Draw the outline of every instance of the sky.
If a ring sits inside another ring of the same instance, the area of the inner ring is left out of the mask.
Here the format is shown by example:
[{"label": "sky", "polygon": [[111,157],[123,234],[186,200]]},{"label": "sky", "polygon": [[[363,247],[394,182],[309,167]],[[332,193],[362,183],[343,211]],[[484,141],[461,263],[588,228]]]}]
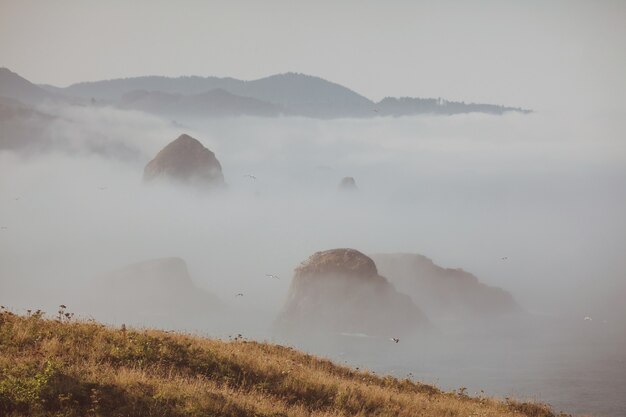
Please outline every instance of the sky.
[{"label": "sky", "polygon": [[510,105],[545,111],[565,108],[575,112],[623,112],[622,98],[626,93],[626,49],[623,45],[626,34],[626,3],[618,1],[474,1],[468,2],[430,1],[252,1],[106,1],[0,1],[0,64],[34,82],[63,86],[82,81],[146,75],[209,75],[251,79],[292,71],[315,75],[346,86],[372,99],[379,100],[386,96],[442,97],[452,100]]}]

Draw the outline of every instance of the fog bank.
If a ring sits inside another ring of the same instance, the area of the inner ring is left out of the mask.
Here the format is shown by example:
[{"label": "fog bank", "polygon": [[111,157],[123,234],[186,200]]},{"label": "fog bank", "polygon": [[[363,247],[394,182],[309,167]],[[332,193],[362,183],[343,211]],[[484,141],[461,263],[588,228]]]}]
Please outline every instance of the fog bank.
[{"label": "fog bank", "polygon": [[[393,354],[399,361],[380,360],[380,349],[370,356],[362,341],[324,347],[303,343],[299,347],[401,376],[410,371],[419,378],[451,388],[463,384],[497,394],[526,396],[541,392],[543,398],[575,412],[597,411],[608,415],[624,406],[609,386],[622,386],[619,377],[607,371],[598,383],[588,379],[559,393],[528,384],[548,374],[565,378],[572,369],[622,369],[626,332],[624,303],[626,260],[626,147],[621,136],[626,122],[610,118],[571,118],[564,114],[425,116],[407,118],[345,119],[327,121],[299,118],[198,120],[185,127],[149,115],[106,108],[66,107],[42,109],[57,117],[44,131],[52,145],[39,152],[0,152],[0,302],[22,312],[31,307],[53,312],[61,302],[77,313],[90,314],[84,291],[94,279],[128,264],[161,257],[183,258],[194,285],[216,296],[227,307],[218,327],[211,327],[194,317],[184,329],[225,337],[239,333],[257,339],[273,339],[270,326],[284,303],[294,268],[316,251],[347,246],[367,254],[404,252],[425,254],[441,266],[466,269],[487,284],[508,290],[529,316],[518,323],[483,322],[462,331],[450,326],[439,340],[404,346]],[[189,187],[144,186],[141,180],[144,166],[162,147],[186,132],[214,152],[223,167],[227,190],[207,194]],[[596,395],[608,408],[585,409],[578,401],[579,389],[596,384],[605,387]],[[345,194],[338,189],[340,180],[348,175],[355,178],[359,191]],[[100,320],[120,323],[113,312],[96,317]],[[553,355],[570,351],[563,366]],[[117,289],[98,293],[106,301]],[[462,351],[444,350],[445,346],[463,346]],[[594,327],[579,328],[591,317]],[[503,363],[522,364],[511,370]],[[547,387],[561,382],[548,378]]]}]

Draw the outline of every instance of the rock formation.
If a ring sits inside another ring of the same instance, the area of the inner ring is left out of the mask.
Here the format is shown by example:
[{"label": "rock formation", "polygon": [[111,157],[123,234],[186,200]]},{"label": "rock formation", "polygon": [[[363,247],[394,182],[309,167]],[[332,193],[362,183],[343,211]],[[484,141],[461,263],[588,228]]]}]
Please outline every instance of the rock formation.
[{"label": "rock formation", "polygon": [[418,254],[379,254],[372,256],[381,271],[397,289],[407,294],[432,318],[466,320],[479,317],[490,317],[520,312],[522,310],[510,293],[499,288],[486,285],[480,282],[476,276],[461,269],[442,268],[426,257]]},{"label": "rock formation", "polygon": [[334,249],[316,253],[296,268],[286,303],[276,322],[276,327],[280,332],[288,334],[317,333],[361,333],[388,337],[425,327],[429,321],[407,295],[401,294],[383,277],[379,275],[374,261],[362,253],[353,249]]},{"label": "rock formation", "polygon": [[221,166],[214,153],[205,147],[197,140],[186,134],[183,134],[166,146],[145,166],[143,178],[145,182],[152,182],[158,180],[169,180],[209,188],[224,186],[224,179]]},{"label": "rock formation", "polygon": [[185,262],[179,257],[153,259],[133,264],[105,274],[94,282],[92,290],[94,296],[86,310],[106,319],[120,320],[129,323],[135,323],[143,325],[154,325],[160,327],[201,325],[223,306],[216,296],[195,286],[190,277]]},{"label": "rock formation", "polygon": [[352,177],[345,177],[340,181],[339,185],[339,189],[343,191],[354,191],[358,190],[355,179]]}]

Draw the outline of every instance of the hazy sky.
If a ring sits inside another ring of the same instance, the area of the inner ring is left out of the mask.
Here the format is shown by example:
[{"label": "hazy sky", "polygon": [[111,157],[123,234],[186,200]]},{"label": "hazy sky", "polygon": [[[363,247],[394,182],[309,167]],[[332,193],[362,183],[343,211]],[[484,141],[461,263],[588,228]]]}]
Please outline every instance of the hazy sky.
[{"label": "hazy sky", "polygon": [[581,110],[623,111],[622,99],[626,94],[626,47],[626,1],[483,1],[461,2],[379,1],[178,1],[14,1],[0,0],[0,63],[34,82],[64,86],[73,82],[142,75],[211,75],[253,79],[277,73],[292,71],[316,75],[345,85],[372,99],[379,99],[388,95],[399,96],[444,97],[449,99],[512,105],[544,110],[559,107]]}]

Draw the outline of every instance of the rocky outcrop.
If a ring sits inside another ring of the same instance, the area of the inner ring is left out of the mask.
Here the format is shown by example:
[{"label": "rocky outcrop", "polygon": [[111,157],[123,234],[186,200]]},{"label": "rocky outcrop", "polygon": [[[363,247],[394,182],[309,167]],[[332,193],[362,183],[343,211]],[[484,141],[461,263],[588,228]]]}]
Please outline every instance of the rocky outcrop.
[{"label": "rocky outcrop", "polygon": [[490,317],[506,315],[520,312],[521,308],[510,293],[502,289],[486,285],[480,282],[476,276],[461,269],[444,268],[437,265],[430,259],[422,255],[416,254],[378,254],[372,256],[381,272],[385,275],[396,288],[407,294],[433,319],[446,319],[469,320],[481,317]]},{"label": "rocky outcrop", "polygon": [[166,180],[209,188],[224,186],[224,179],[221,166],[214,153],[205,147],[197,140],[186,134],[183,134],[166,146],[145,166],[143,178],[145,182],[152,182],[160,180]]},{"label": "rocky outcrop", "polygon": [[344,177],[340,182],[338,188],[342,191],[354,191],[358,190],[355,179],[352,177]]},{"label": "rocky outcrop", "polygon": [[135,323],[143,325],[154,325],[158,327],[199,325],[206,321],[214,312],[224,308],[216,296],[195,286],[189,275],[185,261],[178,257],[154,259],[132,264],[105,274],[94,282],[92,290],[94,296],[87,310],[106,319],[121,320],[127,323]]},{"label": "rocky outcrop", "polygon": [[360,333],[371,335],[388,336],[402,334],[427,326],[428,321],[422,312],[410,299],[407,295],[401,294],[383,277],[379,275],[373,260],[357,250],[351,249],[334,249],[316,253],[296,268],[286,303],[276,322],[276,327],[279,331],[287,334],[312,333]]}]

